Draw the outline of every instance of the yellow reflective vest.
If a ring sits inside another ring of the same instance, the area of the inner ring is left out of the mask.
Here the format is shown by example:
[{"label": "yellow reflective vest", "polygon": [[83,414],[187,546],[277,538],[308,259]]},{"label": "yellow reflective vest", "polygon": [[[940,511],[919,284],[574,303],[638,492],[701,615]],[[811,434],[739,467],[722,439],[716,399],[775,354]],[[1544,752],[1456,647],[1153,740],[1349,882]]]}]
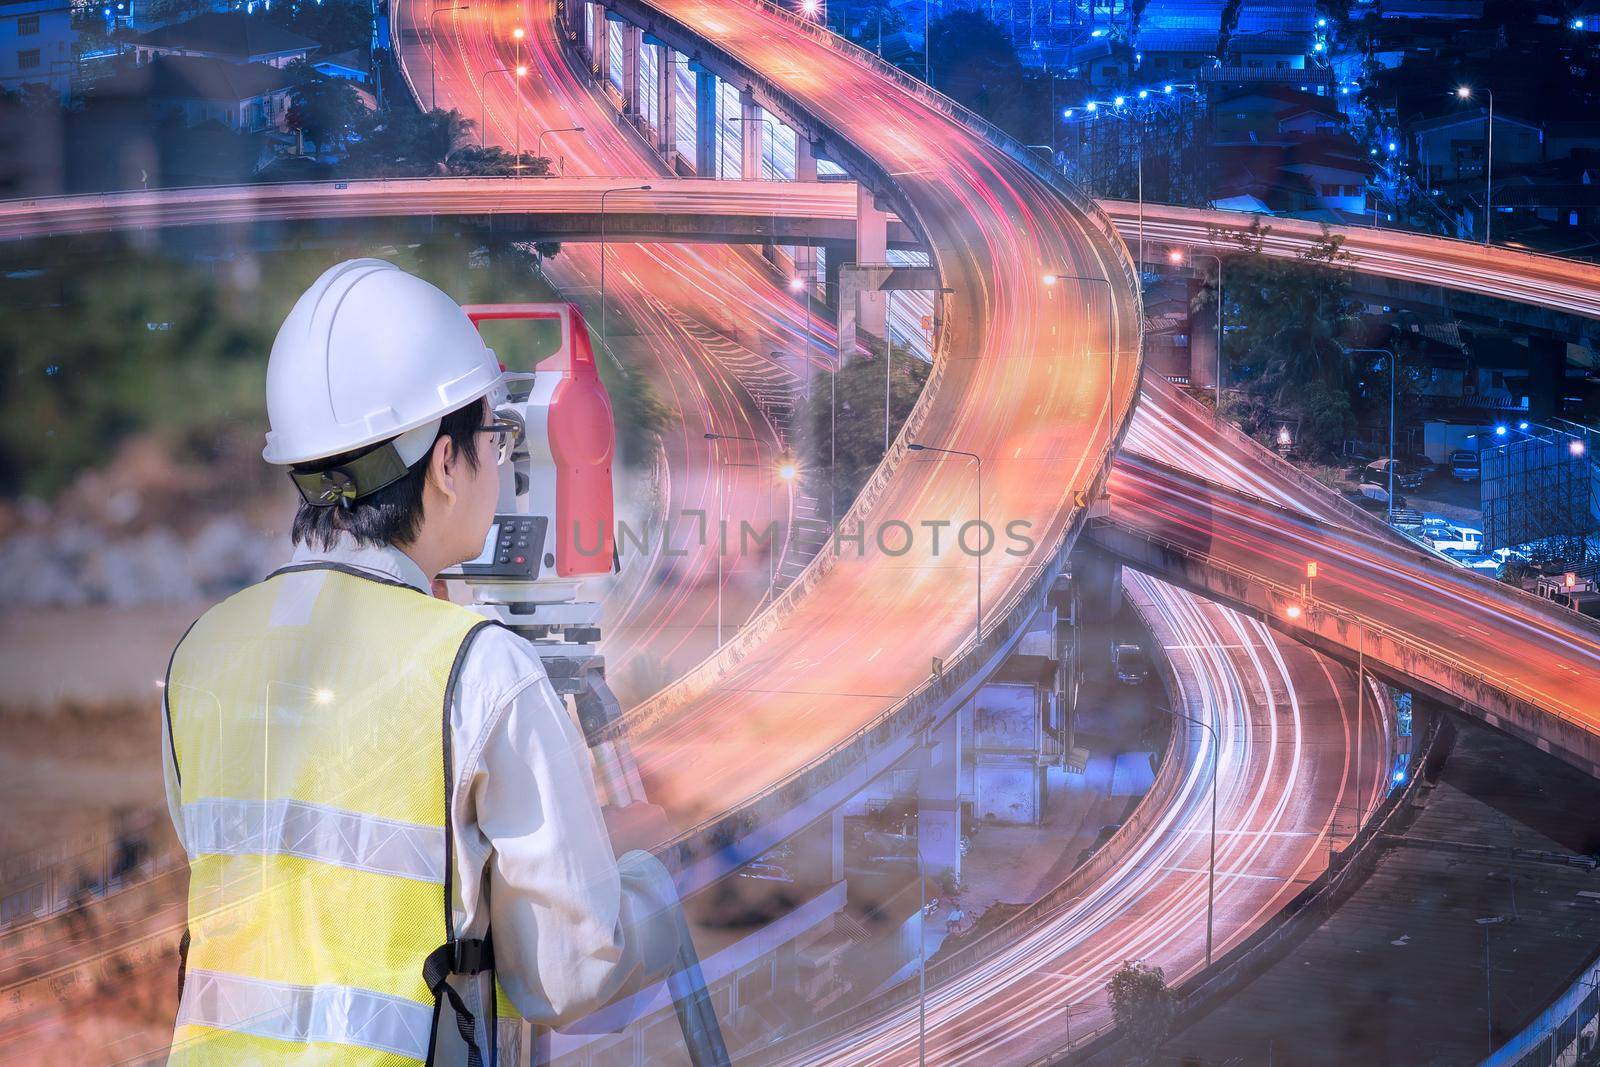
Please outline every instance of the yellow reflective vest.
[{"label": "yellow reflective vest", "polygon": [[[405,586],[326,563],[286,569],[226,600],[199,619],[173,653],[164,695],[181,803],[182,836],[190,859],[189,938],[172,1064],[320,1063],[394,1065],[431,1062],[438,1026],[493,1035],[492,1020],[474,1019],[444,976],[492,969],[492,947],[456,938],[452,920],[449,798],[452,774],[449,712],[455,675],[483,617]],[[501,994],[494,998],[502,1018],[513,1011]]]}]

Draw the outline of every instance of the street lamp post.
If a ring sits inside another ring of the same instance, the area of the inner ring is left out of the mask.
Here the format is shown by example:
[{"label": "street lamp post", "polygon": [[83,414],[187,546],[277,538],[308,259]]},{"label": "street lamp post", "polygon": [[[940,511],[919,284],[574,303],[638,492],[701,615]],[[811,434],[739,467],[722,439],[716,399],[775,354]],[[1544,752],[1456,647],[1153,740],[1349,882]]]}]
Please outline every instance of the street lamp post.
[{"label": "street lamp post", "polygon": [[482,108],[482,123],[480,129],[480,147],[486,150],[487,126],[487,102],[486,85],[488,76],[497,73],[503,73],[513,79],[512,84],[518,98],[514,110],[516,160],[520,161],[520,122],[521,104],[520,79],[527,74],[526,66],[519,65],[514,68],[506,67],[494,68],[484,71],[480,78],[480,97]]},{"label": "street lamp post", "polygon": [[[917,443],[908,443],[909,451],[927,452],[968,458],[974,462],[976,470],[976,480],[977,502],[976,512],[981,538],[984,532],[983,513],[982,457],[976,453],[964,450],[943,448]],[[977,564],[976,619],[974,638],[974,649],[976,652],[982,633],[982,565],[983,551],[979,551],[976,555]],[[958,533],[957,540],[959,545],[960,541]]]},{"label": "street lamp post", "polygon": [[[1492,203],[1492,163],[1494,108],[1493,92],[1486,88],[1482,90],[1488,99],[1486,135],[1486,174],[1484,240],[1486,246],[1491,243]],[[1456,96],[1462,100],[1470,100],[1474,90],[1464,85],[1456,89]]]},{"label": "street lamp post", "polygon": [[437,30],[433,21],[438,14],[444,12],[452,12],[471,9],[469,4],[457,4],[452,6],[435,7],[431,10],[428,18],[430,51],[430,110],[437,110],[436,81],[437,47]]},{"label": "street lamp post", "polygon": [[1216,863],[1216,837],[1218,780],[1220,776],[1220,739],[1216,727],[1200,719],[1161,705],[1154,705],[1157,709],[1175,718],[1182,719],[1206,729],[1211,734],[1213,743],[1213,757],[1210,816],[1210,853],[1208,870],[1207,907],[1206,964],[1210,968],[1213,957],[1214,911],[1214,894]]},{"label": "street lamp post", "polygon": [[1387,482],[1388,490],[1388,518],[1392,525],[1394,517],[1394,483],[1396,420],[1396,382],[1398,370],[1398,361],[1394,352],[1386,348],[1354,348],[1345,350],[1345,355],[1383,355],[1387,358],[1390,375],[1389,437]]},{"label": "street lamp post", "polygon": [[599,295],[601,314],[601,348],[607,351],[607,305],[605,291],[606,244],[605,219],[605,198],[613,193],[632,191],[650,191],[653,186],[647,184],[635,186],[609,188],[601,192],[599,198],[599,241],[600,245],[599,258]]},{"label": "street lamp post", "polygon": [[1495,1051],[1493,1008],[1492,970],[1490,952],[1490,927],[1504,923],[1509,919],[1506,915],[1495,915],[1476,919],[1476,923],[1482,928],[1484,937],[1484,959],[1486,990],[1486,1006],[1488,1049],[1491,1054]]},{"label": "street lamp post", "polygon": [[[543,139],[548,135],[566,133],[584,133],[584,126],[575,126],[562,128],[553,128],[541,130],[536,141],[536,157],[544,158],[542,152]],[[555,177],[553,171],[548,176]],[[563,157],[563,171],[564,169],[564,155]]]}]

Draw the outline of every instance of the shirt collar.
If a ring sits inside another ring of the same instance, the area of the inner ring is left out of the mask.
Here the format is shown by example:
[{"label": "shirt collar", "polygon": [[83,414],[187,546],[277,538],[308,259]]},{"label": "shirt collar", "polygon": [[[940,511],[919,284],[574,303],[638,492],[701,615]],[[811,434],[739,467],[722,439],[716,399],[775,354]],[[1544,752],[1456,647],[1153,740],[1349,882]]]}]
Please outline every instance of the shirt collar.
[{"label": "shirt collar", "polygon": [[329,563],[352,567],[388,579],[402,582],[424,593],[431,594],[431,582],[414,560],[393,545],[366,545],[358,543],[351,534],[340,532],[331,550],[303,543],[296,547],[289,565]]}]

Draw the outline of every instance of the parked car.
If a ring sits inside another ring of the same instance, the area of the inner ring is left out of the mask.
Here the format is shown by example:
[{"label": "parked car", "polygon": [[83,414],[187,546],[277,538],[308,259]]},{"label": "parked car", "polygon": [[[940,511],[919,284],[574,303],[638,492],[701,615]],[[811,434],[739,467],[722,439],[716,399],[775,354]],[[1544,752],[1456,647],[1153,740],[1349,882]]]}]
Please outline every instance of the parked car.
[{"label": "parked car", "polygon": [[1387,487],[1390,477],[1390,468],[1393,467],[1393,480],[1396,485],[1407,490],[1416,490],[1422,484],[1422,475],[1418,472],[1397,460],[1387,459],[1379,459],[1367,464],[1362,470],[1360,480],[1362,484],[1381,485]]},{"label": "parked car", "polygon": [[1497,573],[1501,565],[1499,561],[1490,556],[1469,550],[1457,548],[1445,548],[1440,551],[1446,556],[1461,565],[1470,569],[1482,571],[1491,574]]},{"label": "parked car", "polygon": [[1479,481],[1481,474],[1481,466],[1478,452],[1464,449],[1454,451],[1450,454],[1449,461],[1452,476],[1463,481]]},{"label": "parked car", "polygon": [[[1389,505],[1389,495],[1386,486],[1367,483],[1363,483],[1358,488],[1353,498],[1356,503],[1374,510],[1386,509]],[[1406,504],[1405,496],[1397,492],[1394,504],[1394,508],[1404,508]]]},{"label": "parked car", "polygon": [[1145,681],[1149,675],[1149,664],[1143,650],[1139,645],[1131,643],[1120,643],[1115,646],[1113,657],[1117,678],[1122,684],[1137,685]]},{"label": "parked car", "polygon": [[1424,527],[1423,537],[1429,540],[1437,550],[1446,552],[1456,550],[1482,554],[1483,531],[1465,526],[1447,525],[1443,527]]}]

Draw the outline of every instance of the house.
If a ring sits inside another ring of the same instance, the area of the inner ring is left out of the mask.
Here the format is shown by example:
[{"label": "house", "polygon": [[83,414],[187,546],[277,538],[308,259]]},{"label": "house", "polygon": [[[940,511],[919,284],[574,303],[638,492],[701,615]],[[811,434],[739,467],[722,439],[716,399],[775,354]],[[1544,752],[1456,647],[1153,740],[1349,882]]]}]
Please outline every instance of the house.
[{"label": "house", "polygon": [[96,100],[145,101],[152,116],[179,116],[187,126],[214,121],[236,132],[255,133],[283,129],[290,103],[291,83],[289,75],[279,68],[260,63],[238,64],[210,57],[160,56],[142,66],[131,67],[95,85],[93,95]]},{"label": "house", "polygon": [[237,64],[256,63],[281,68],[298,59],[306,59],[321,46],[317,42],[277,26],[262,18],[237,12],[213,13],[200,15],[181,23],[159,27],[139,35],[134,42],[136,60],[141,65],[160,55],[213,58]]},{"label": "house", "polygon": [[[1445,113],[1413,123],[1410,130],[1410,144],[1414,164],[1430,185],[1484,177],[1486,153],[1487,109],[1470,108]],[[1497,169],[1537,164],[1543,157],[1543,133],[1537,125],[1498,112],[1494,117],[1494,158]]]},{"label": "house", "polygon": [[1247,70],[1304,70],[1315,47],[1315,6],[1312,2],[1264,4],[1246,1],[1241,6],[1237,22],[1227,41],[1225,65],[1242,67]]},{"label": "house", "polygon": [[1211,196],[1217,207],[1311,217],[1331,222],[1357,222],[1366,212],[1366,185],[1372,174],[1372,164],[1346,135],[1314,137],[1282,144],[1221,146],[1214,151],[1216,171]]},{"label": "house", "polygon": [[315,60],[313,64],[314,69],[328,77],[350,81],[363,86],[369,82],[370,60],[364,47],[351,50]]},{"label": "house", "polygon": [[1151,80],[1193,82],[1199,71],[1215,65],[1221,32],[1224,0],[1150,0],[1141,14],[1135,41],[1139,74]]},{"label": "house", "polygon": [[45,87],[65,100],[70,92],[71,79],[76,70],[75,44],[77,35],[71,24],[71,5],[65,0],[0,0],[0,87],[13,93],[35,85]]},{"label": "house", "polygon": [[1332,98],[1285,86],[1262,85],[1214,99],[1210,109],[1212,142],[1219,145],[1242,144],[1283,144],[1336,133],[1345,128],[1347,120]]}]

